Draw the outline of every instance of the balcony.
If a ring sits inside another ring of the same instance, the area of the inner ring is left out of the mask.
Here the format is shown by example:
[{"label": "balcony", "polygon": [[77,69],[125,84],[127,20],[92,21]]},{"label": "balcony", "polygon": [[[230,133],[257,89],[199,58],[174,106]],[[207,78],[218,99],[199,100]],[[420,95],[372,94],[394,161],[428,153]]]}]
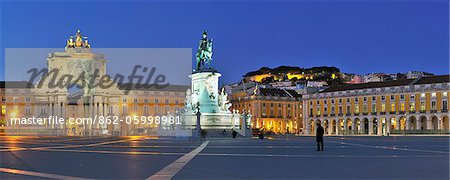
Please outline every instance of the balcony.
[{"label": "balcony", "polygon": [[349,113],[346,113],[346,116],[351,116],[351,113],[347,112]]},{"label": "balcony", "polygon": [[354,113],[354,116],[359,116],[361,114],[359,113]]},{"label": "balcony", "polygon": [[389,114],[396,114],[396,112],[394,111],[390,111]]},{"label": "balcony", "polygon": [[380,112],[380,115],[386,115],[386,112]]},{"label": "balcony", "polygon": [[409,113],[412,114],[416,113],[415,110],[410,110]]},{"label": "balcony", "polygon": [[366,112],[364,112],[363,115],[368,115],[368,113]]},{"label": "balcony", "polygon": [[442,109],[441,112],[448,112],[448,109]]},{"label": "balcony", "polygon": [[371,112],[371,115],[377,115],[377,113],[375,112]]},{"label": "balcony", "polygon": [[397,113],[401,114],[405,114],[405,111],[400,111]]},{"label": "balcony", "polygon": [[426,113],[426,110],[420,110],[420,113]]},{"label": "balcony", "polygon": [[327,114],[323,114],[323,117],[327,117],[329,115]]},{"label": "balcony", "polygon": [[435,108],[434,110],[430,110],[430,113],[437,113],[437,110]]},{"label": "balcony", "polygon": [[329,115],[332,117],[334,117],[336,115],[333,113]]},{"label": "balcony", "polygon": [[338,116],[343,116],[343,113],[338,113]]}]

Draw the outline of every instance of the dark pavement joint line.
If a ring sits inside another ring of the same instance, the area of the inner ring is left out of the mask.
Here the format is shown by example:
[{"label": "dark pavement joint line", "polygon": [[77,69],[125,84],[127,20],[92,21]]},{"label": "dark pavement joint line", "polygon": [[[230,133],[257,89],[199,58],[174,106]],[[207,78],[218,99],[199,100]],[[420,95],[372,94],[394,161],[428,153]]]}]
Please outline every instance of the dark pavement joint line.
[{"label": "dark pavement joint line", "polygon": [[170,179],[172,179],[183,167],[206,147],[209,142],[210,141],[204,141],[200,146],[188,153],[178,159],[161,170],[155,174],[146,179],[148,180]]}]

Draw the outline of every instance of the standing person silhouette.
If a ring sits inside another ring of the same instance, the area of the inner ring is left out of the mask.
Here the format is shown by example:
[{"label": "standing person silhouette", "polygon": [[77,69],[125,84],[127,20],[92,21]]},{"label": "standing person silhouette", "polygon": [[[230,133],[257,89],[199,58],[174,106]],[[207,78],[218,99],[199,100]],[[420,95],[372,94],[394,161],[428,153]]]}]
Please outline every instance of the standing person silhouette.
[{"label": "standing person silhouette", "polygon": [[317,151],[323,151],[323,141],[324,129],[319,122],[318,124],[317,122],[316,137],[317,147]]}]

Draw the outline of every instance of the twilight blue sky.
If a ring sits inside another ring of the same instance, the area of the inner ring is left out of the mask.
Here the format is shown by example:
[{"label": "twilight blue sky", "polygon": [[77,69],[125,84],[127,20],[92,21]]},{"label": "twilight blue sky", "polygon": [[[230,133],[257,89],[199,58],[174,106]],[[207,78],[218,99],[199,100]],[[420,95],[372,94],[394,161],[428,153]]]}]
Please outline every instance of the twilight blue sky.
[{"label": "twilight blue sky", "polygon": [[[343,72],[363,74],[373,72],[405,72],[409,70],[422,70],[438,74],[447,74],[449,70],[449,0],[384,0],[380,1],[370,0],[357,1],[349,0],[325,0],[261,1],[247,1],[168,1],[134,1],[130,2],[120,1],[66,1],[62,2],[52,1],[2,1],[1,6],[1,70],[4,71],[4,48],[59,48],[65,46],[65,39],[79,28],[88,36],[93,48],[191,48],[195,50],[203,29],[207,29],[214,40],[214,56],[213,65],[223,73],[223,83],[238,82],[243,74],[264,66],[273,67],[288,65],[306,67],[327,65],[339,67]],[[45,59],[30,60],[45,63]],[[124,61],[110,64],[120,66]],[[0,72],[0,80],[4,80],[4,74]],[[174,65],[174,71],[180,68]]]}]

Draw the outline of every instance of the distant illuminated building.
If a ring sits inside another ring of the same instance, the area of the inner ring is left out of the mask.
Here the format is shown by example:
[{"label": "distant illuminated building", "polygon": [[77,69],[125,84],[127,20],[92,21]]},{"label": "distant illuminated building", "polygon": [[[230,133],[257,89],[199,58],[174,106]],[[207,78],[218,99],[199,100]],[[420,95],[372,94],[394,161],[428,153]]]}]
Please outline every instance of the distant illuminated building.
[{"label": "distant illuminated building", "polygon": [[321,123],[327,134],[357,134],[378,135],[401,134],[449,134],[450,125],[449,121],[448,108],[450,83],[449,82],[449,75],[443,75],[441,76],[425,77],[384,82],[375,82],[359,84],[332,86],[318,93],[312,94],[307,94],[303,96],[303,125],[305,134],[315,134],[316,123]]},{"label": "distant illuminated building", "polygon": [[263,88],[256,86],[252,88],[244,91],[235,91],[231,96],[232,109],[240,110],[240,112],[249,110],[252,115],[252,128],[260,131],[279,133],[298,133],[302,127],[302,113],[301,95],[296,92],[297,91],[292,90],[273,88]]}]

